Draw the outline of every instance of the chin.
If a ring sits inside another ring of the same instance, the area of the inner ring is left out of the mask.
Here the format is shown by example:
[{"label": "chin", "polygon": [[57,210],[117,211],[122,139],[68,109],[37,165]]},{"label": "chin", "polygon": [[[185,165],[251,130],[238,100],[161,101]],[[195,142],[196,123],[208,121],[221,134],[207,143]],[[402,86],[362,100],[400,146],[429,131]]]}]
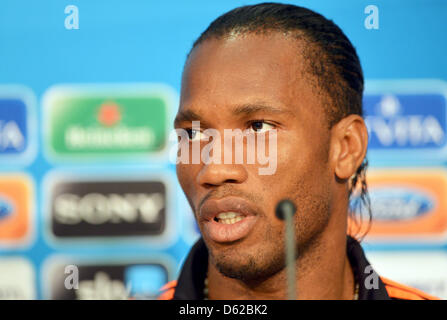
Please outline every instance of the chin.
[{"label": "chin", "polygon": [[284,255],[280,252],[276,251],[275,254],[260,254],[261,250],[257,251],[256,255],[252,253],[244,253],[239,250],[230,249],[225,252],[213,252],[212,257],[212,262],[220,273],[229,278],[237,279],[246,282],[261,281],[270,277],[280,271],[284,268]]}]

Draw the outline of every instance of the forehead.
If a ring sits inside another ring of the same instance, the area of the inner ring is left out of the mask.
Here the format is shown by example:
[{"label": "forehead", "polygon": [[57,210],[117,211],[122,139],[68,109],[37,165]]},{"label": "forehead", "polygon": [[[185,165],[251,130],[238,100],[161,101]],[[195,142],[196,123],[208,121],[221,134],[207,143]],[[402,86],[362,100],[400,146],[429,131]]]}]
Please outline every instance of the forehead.
[{"label": "forehead", "polygon": [[285,108],[289,111],[298,111],[299,106],[319,103],[309,76],[305,71],[307,61],[305,61],[301,53],[304,43],[280,33],[273,33],[263,35],[251,34],[239,35],[222,39],[208,39],[197,46],[191,53],[183,71],[180,110],[192,108],[196,111],[203,112],[210,107],[214,110],[224,111],[234,105],[240,105],[261,102]]}]

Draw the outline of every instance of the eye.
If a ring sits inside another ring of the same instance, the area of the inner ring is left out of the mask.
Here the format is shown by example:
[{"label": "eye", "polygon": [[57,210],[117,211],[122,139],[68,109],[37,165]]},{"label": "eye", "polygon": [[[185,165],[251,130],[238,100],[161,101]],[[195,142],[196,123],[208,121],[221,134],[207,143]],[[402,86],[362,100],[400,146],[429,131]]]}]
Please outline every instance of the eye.
[{"label": "eye", "polygon": [[265,132],[274,128],[276,127],[273,125],[260,120],[256,121],[254,121],[250,123],[250,128],[257,133],[260,133]]},{"label": "eye", "polygon": [[204,135],[201,131],[196,129],[190,128],[191,129],[186,129],[186,131],[188,135],[188,139],[191,141],[199,140],[203,139]]}]

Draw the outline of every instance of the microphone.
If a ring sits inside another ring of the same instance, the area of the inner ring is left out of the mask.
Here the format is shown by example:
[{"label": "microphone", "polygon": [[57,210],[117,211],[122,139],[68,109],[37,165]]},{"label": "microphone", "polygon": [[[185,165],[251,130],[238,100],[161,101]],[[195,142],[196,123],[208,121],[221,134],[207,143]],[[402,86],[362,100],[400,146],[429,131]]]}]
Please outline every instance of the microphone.
[{"label": "microphone", "polygon": [[296,300],[296,268],[295,261],[296,263],[295,248],[296,250],[294,230],[293,217],[296,211],[296,207],[292,201],[287,199],[284,199],[277,204],[275,212],[277,217],[281,220],[285,220],[286,233],[285,234],[285,240],[286,248],[285,246],[286,256],[286,266],[287,278],[288,300]]}]

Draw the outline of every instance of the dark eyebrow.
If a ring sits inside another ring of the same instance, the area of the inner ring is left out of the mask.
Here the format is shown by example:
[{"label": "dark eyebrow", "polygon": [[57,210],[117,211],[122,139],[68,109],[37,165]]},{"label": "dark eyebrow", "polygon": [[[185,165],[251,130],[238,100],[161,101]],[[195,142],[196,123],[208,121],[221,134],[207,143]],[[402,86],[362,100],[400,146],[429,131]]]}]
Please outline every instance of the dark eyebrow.
[{"label": "dark eyebrow", "polygon": [[242,115],[249,116],[259,112],[262,112],[274,114],[279,114],[286,113],[291,114],[290,110],[286,110],[271,106],[262,104],[242,104],[244,105],[237,106],[233,109],[232,113],[235,115]]},{"label": "dark eyebrow", "polygon": [[191,110],[184,110],[186,111],[182,111],[178,112],[174,121],[174,127],[178,126],[181,124],[179,123],[185,122],[200,121],[201,124],[204,123],[202,117],[193,111]]},{"label": "dark eyebrow", "polygon": [[[232,113],[237,116],[250,116],[259,112],[263,112],[273,114],[292,114],[291,111],[267,105],[260,103],[254,104],[245,104],[237,106],[233,108]],[[200,115],[191,110],[185,110],[183,111],[179,111],[174,121],[174,127],[179,126],[183,122],[201,121],[199,123],[205,127],[208,125],[206,123]]]}]

